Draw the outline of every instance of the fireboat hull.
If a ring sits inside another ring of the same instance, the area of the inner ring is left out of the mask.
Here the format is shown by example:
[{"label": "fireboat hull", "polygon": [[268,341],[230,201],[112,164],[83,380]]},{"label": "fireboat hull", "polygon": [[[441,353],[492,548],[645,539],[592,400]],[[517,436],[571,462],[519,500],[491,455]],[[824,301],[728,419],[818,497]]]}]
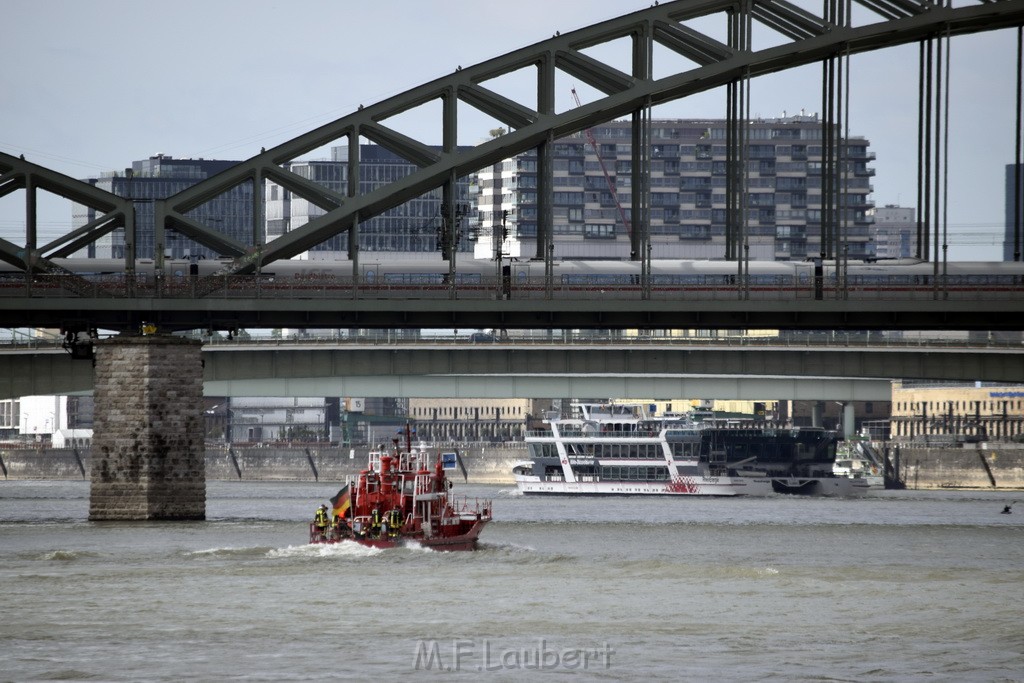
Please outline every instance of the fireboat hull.
[{"label": "fireboat hull", "polygon": [[479,536],[489,520],[481,519],[473,523],[466,532],[447,535],[436,535],[428,537],[421,532],[399,534],[382,538],[376,537],[347,535],[338,537],[321,533],[315,526],[311,525],[310,536],[310,544],[319,545],[332,545],[344,542],[352,542],[367,547],[383,549],[390,549],[414,545],[440,551],[473,551],[477,549]]},{"label": "fireboat hull", "polygon": [[734,496],[763,497],[781,493],[793,495],[853,497],[865,495],[869,487],[865,480],[840,477],[690,477],[668,484],[661,482],[613,481],[586,482],[542,481],[538,476],[516,475],[517,488],[525,495],[565,495],[588,496],[608,495],[621,496],[651,496],[730,497]]},{"label": "fireboat hull", "polygon": [[483,521],[475,524],[468,532],[452,536],[437,536],[428,538],[420,534],[408,535],[385,539],[374,539],[370,538],[358,539],[349,539],[364,546],[385,549],[415,545],[439,551],[473,551],[477,549],[479,536],[487,522]]}]

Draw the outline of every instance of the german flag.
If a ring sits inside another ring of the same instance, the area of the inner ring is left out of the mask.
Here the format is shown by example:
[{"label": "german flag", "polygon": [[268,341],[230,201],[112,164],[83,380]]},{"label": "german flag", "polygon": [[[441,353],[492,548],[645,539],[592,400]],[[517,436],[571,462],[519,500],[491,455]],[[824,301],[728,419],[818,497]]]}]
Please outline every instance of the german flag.
[{"label": "german flag", "polygon": [[335,496],[330,499],[333,509],[333,517],[336,518],[338,517],[345,518],[351,506],[350,484],[346,484]]}]

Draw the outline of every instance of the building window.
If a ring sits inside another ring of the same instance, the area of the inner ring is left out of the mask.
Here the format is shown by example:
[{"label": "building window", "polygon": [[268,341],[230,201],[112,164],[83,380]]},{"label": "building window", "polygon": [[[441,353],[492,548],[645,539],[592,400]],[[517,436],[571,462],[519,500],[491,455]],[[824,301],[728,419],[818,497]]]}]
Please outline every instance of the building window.
[{"label": "building window", "polygon": [[587,224],[584,226],[583,237],[589,239],[615,239],[615,225],[593,224]]}]

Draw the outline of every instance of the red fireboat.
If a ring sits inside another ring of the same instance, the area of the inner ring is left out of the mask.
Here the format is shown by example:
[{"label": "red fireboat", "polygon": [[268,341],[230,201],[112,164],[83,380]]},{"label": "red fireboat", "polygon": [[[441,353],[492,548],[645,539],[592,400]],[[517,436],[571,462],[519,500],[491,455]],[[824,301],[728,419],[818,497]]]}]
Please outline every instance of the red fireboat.
[{"label": "red fireboat", "polygon": [[[412,543],[439,551],[476,550],[479,535],[491,518],[491,500],[459,498],[450,494],[453,483],[447,476],[441,453],[436,454],[434,464],[425,446],[413,450],[408,428],[404,453],[399,446],[399,439],[394,439],[394,452],[374,451],[370,453],[368,467],[360,473],[356,482],[349,482],[331,500],[333,511],[322,505],[310,527],[310,544],[332,544],[348,540],[374,548],[392,548]],[[462,466],[457,453],[448,458]]]}]

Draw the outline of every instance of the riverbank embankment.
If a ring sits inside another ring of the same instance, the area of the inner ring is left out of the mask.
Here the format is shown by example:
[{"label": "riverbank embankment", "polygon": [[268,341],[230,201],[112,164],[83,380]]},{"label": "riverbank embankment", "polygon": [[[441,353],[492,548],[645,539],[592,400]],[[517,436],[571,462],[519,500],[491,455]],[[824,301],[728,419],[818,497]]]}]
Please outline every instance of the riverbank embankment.
[{"label": "riverbank embankment", "polygon": [[[288,481],[342,481],[354,477],[367,466],[368,448],[340,448],[336,446],[236,446],[206,445],[206,479],[211,480]],[[90,479],[91,454],[88,448],[8,448],[0,450],[0,480],[57,480]],[[527,457],[524,443],[500,444],[433,444],[430,449],[439,452],[457,450],[464,464],[469,484],[513,484],[512,469],[514,463]],[[461,479],[461,471],[455,471],[451,476]]]},{"label": "riverbank embankment", "polygon": [[[1024,489],[1024,444],[982,443],[941,447],[889,446],[891,459],[898,453],[901,475],[909,488],[930,489]],[[356,476],[367,465],[367,449],[330,446],[238,446],[208,445],[206,451],[206,478],[211,480],[286,481],[342,481]],[[0,450],[0,478],[8,480],[64,480],[89,478],[90,454],[88,449],[9,448]],[[507,485],[515,484],[510,470],[516,462],[528,458],[524,443],[496,444],[434,444],[430,449],[439,451],[458,450],[465,465],[469,483]]]}]

